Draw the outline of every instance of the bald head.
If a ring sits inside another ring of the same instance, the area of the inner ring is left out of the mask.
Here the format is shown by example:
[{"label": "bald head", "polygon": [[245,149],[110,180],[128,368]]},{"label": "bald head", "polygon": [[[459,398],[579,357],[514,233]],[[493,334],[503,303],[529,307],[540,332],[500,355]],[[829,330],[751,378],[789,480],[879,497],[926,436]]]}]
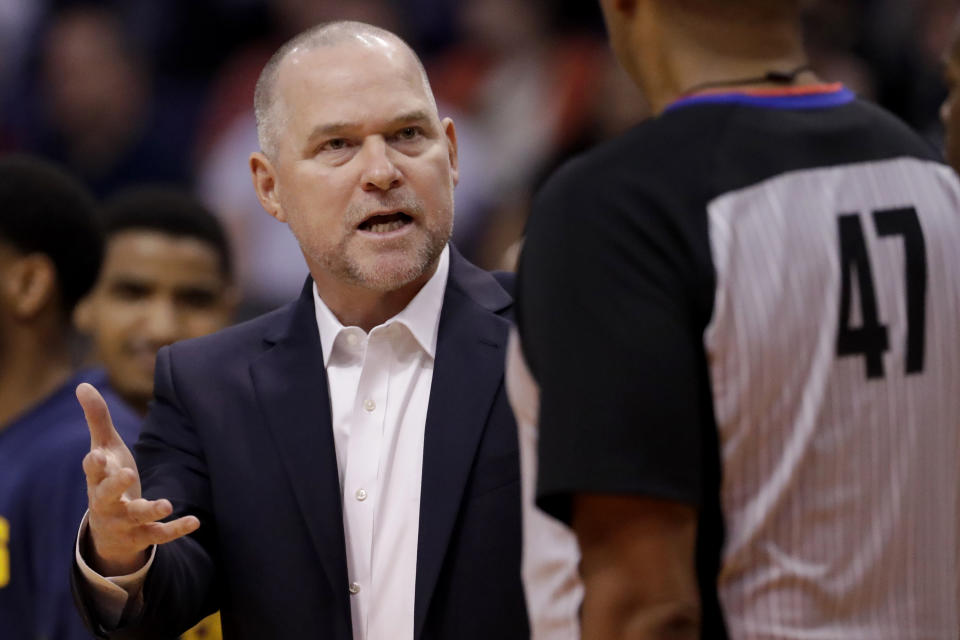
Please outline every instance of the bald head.
[{"label": "bald head", "polygon": [[435,111],[436,105],[422,61],[408,44],[394,33],[366,23],[351,21],[334,21],[320,24],[298,34],[281,46],[271,57],[263,68],[256,84],[254,106],[259,144],[263,152],[270,156],[275,156],[278,127],[283,120],[282,106],[277,98],[277,88],[280,71],[285,61],[292,55],[309,51],[321,47],[330,47],[346,45],[353,45],[397,53],[411,57],[420,73],[429,99]]}]

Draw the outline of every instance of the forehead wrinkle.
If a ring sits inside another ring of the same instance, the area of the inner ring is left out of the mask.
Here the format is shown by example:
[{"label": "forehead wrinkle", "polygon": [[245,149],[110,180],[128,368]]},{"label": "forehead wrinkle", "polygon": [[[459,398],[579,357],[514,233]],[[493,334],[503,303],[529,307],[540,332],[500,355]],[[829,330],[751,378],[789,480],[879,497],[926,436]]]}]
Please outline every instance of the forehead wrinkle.
[{"label": "forehead wrinkle", "polygon": [[302,69],[309,64],[309,55],[321,49],[334,49],[354,45],[383,56],[384,60],[402,67],[402,73],[413,75],[429,106],[428,113],[432,113],[431,120],[440,118],[435,97],[425,70],[416,53],[401,39],[391,34],[383,35],[366,32],[348,34],[346,38],[323,42],[309,41],[298,45],[290,50],[281,60],[278,66],[273,85],[270,89],[272,96],[269,109],[269,120],[264,123],[264,128],[272,150],[276,151],[277,138],[288,123],[288,96],[283,87],[291,82],[287,76],[296,69]]},{"label": "forehead wrinkle", "polygon": [[[308,141],[312,141],[323,136],[345,134],[361,129],[365,126],[363,122],[353,121],[338,121],[315,125],[308,137]],[[429,111],[425,109],[416,109],[391,118],[385,122],[385,129],[391,129],[408,123],[421,122],[429,122],[433,120]]]}]

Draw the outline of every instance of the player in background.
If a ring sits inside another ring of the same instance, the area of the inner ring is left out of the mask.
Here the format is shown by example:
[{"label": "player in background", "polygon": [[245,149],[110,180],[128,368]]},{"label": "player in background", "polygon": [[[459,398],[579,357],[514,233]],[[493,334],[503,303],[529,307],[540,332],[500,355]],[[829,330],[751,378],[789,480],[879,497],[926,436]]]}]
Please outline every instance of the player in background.
[{"label": "player in background", "polygon": [[536,493],[538,507],[572,526],[581,554],[583,638],[954,639],[958,636],[958,549],[960,508],[960,184],[923,140],[894,117],[809,71],[802,43],[799,0],[601,0],[613,49],[658,116],[566,165],[547,183],[535,202],[519,272],[518,322],[522,345],[509,369],[518,372],[522,353],[539,388],[539,465]]},{"label": "player in background", "polygon": [[[101,378],[89,371],[76,372],[72,365],[70,315],[76,302],[94,285],[103,249],[93,199],[77,181],[41,159],[10,155],[0,158],[0,636],[6,640],[75,640],[91,638],[72,603],[68,573],[77,526],[88,504],[81,462],[88,449],[88,434],[83,417],[77,414],[73,391],[81,381],[97,383]],[[134,435],[138,418],[121,406],[114,416],[115,425],[125,438]]]},{"label": "player in background", "polygon": [[93,290],[78,306],[74,316],[77,327],[92,338],[96,355],[106,369],[109,383],[139,415],[145,415],[153,390],[154,363],[158,349],[174,342],[210,334],[229,325],[237,300],[232,274],[232,262],[224,232],[216,218],[193,197],[176,189],[163,187],[139,187],[121,193],[105,203],[101,215],[106,244],[102,270]]},{"label": "player in background", "polygon": [[[92,339],[97,359],[102,363],[107,378],[97,387],[107,384],[140,416],[145,415],[153,390],[154,363],[160,347],[182,340],[205,335],[229,326],[237,301],[232,272],[232,261],[225,234],[216,218],[191,195],[173,188],[151,186],[134,188],[117,195],[105,203],[101,215],[105,238],[105,251],[102,269],[94,289],[77,307],[74,316],[77,327]],[[184,635],[184,640],[214,640],[221,637],[219,614],[213,614]],[[126,442],[131,447],[136,439]]]}]

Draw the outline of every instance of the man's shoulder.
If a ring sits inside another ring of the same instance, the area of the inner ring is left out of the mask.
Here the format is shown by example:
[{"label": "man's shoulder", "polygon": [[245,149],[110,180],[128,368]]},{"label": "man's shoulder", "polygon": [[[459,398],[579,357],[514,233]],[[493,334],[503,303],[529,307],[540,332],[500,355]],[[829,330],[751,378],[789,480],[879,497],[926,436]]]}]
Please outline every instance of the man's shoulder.
[{"label": "man's shoulder", "polygon": [[62,483],[65,477],[82,478],[81,461],[90,447],[90,436],[81,408],[74,395],[76,385],[87,380],[82,372],[74,375],[41,402],[19,418],[2,432],[2,463],[4,479],[0,479],[0,485],[10,484],[9,489],[14,491],[13,482],[31,495],[48,494]]},{"label": "man's shoulder", "polygon": [[[716,118],[679,119],[675,118],[666,119],[657,117],[648,119],[572,158],[558,169],[547,183],[546,187],[564,185],[569,189],[597,191],[618,185],[634,184],[650,175],[659,176],[671,171],[686,170],[691,162],[701,157],[701,150],[709,146],[717,131]],[[650,180],[651,185],[657,184],[655,180]]]},{"label": "man's shoulder", "polygon": [[171,384],[184,403],[189,398],[217,397],[231,389],[245,388],[249,383],[250,368],[272,348],[272,344],[289,324],[295,302],[275,310],[203,337],[181,341],[160,349],[157,359],[155,383],[155,399],[168,392]]},{"label": "man's shoulder", "polygon": [[839,157],[837,162],[848,163],[878,161],[891,158],[912,157],[916,159],[942,164],[942,155],[935,145],[891,112],[876,104],[862,99],[856,99],[842,107],[832,110],[831,118],[820,118],[819,123],[822,129],[812,132],[822,137],[835,131],[838,141],[835,152]]},{"label": "man's shoulder", "polygon": [[253,352],[262,351],[264,339],[287,321],[297,302],[295,301],[267,313],[231,326],[206,336],[185,340],[171,345],[168,349],[179,354],[190,354],[194,356],[232,360],[238,357],[244,357]]},{"label": "man's shoulder", "polygon": [[710,167],[716,155],[709,150],[716,146],[726,126],[728,113],[716,112],[696,117],[683,113],[649,119],[571,159],[554,172],[539,191],[534,202],[532,224],[556,226],[557,216],[567,217],[564,227],[574,234],[589,233],[594,224],[605,225],[614,220],[631,220],[630,224],[647,220],[652,216],[658,219],[664,210],[675,216],[678,209],[690,209],[708,196]]},{"label": "man's shoulder", "polygon": [[5,447],[9,450],[15,450],[19,447],[36,448],[41,451],[69,450],[79,445],[89,447],[89,435],[81,408],[75,396],[74,390],[79,383],[88,381],[85,370],[74,374],[46,397],[28,409],[0,432],[5,436]]}]

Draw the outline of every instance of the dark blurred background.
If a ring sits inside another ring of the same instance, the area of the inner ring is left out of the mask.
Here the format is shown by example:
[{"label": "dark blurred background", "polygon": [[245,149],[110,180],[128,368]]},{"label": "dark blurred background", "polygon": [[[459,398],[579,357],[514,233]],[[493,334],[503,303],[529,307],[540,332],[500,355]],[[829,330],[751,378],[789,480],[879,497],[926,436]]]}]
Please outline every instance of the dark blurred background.
[{"label": "dark blurred background", "polygon": [[[290,232],[259,209],[250,181],[246,157],[257,148],[252,109],[253,86],[260,69],[273,50],[291,35],[323,20],[350,18],[385,26],[405,37],[424,58],[443,114],[454,117],[460,138],[461,166],[454,239],[461,251],[485,267],[509,266],[524,223],[531,193],[543,177],[567,156],[634,124],[647,114],[643,99],[610,58],[597,3],[533,0],[0,0],[0,151],[21,150],[42,154],[70,168],[102,197],[129,185],[150,182],[178,183],[194,190],[221,218],[231,234],[248,315],[295,297],[306,271]],[[806,22],[812,64],[825,79],[843,81],[863,97],[882,103],[938,146],[943,135],[937,112],[945,94],[939,61],[951,35],[960,0],[814,0]]]}]

